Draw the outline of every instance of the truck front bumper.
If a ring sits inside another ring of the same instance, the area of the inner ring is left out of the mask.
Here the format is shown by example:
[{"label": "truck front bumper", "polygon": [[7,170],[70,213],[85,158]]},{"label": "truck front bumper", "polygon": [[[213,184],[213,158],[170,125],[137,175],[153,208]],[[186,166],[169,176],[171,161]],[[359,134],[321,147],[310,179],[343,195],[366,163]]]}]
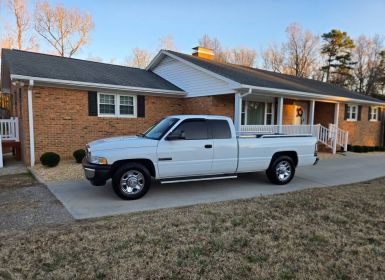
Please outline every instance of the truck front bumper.
[{"label": "truck front bumper", "polygon": [[85,157],[82,162],[82,164],[84,171],[85,176],[93,185],[98,186],[105,185],[107,180],[111,177],[110,174],[111,165],[100,165],[89,163]]}]

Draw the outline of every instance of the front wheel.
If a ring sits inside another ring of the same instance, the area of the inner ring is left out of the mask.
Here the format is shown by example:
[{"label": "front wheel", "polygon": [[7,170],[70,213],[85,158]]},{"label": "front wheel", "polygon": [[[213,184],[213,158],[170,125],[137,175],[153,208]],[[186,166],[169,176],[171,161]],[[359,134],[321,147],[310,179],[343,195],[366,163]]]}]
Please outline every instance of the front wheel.
[{"label": "front wheel", "polygon": [[145,195],[149,189],[151,184],[151,176],[147,168],[141,164],[135,163],[130,163],[122,166],[113,174],[112,178],[112,182],[113,188],[116,194],[121,198],[127,200],[133,200],[138,199]]},{"label": "front wheel", "polygon": [[268,169],[267,168],[266,174],[270,182],[271,182],[278,185],[283,185],[289,183],[293,178],[295,174],[295,166],[293,160],[288,156],[280,156],[272,162]]}]

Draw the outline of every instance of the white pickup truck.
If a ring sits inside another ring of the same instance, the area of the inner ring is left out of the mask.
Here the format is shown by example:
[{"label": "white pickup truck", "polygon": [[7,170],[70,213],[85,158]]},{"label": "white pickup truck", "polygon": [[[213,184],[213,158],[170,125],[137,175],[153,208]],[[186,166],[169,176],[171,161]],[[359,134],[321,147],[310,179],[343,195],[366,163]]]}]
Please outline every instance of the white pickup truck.
[{"label": "white pickup truck", "polygon": [[232,121],[229,117],[206,115],[177,115],[167,117],[158,122],[144,133],[136,136],[125,136],[102,139],[89,143],[86,148],[86,156],[83,161],[83,166],[86,178],[94,185],[105,185],[107,180],[111,178],[113,188],[117,195],[123,199],[131,200],[141,198],[149,189],[153,178],[163,183],[167,183],[216,179],[234,178],[240,173],[262,171],[266,170],[267,177],[273,184],[285,184],[290,182],[294,175],[296,167],[316,164],[318,160],[316,144],[317,139],[310,135],[257,134],[251,135],[237,135]]}]

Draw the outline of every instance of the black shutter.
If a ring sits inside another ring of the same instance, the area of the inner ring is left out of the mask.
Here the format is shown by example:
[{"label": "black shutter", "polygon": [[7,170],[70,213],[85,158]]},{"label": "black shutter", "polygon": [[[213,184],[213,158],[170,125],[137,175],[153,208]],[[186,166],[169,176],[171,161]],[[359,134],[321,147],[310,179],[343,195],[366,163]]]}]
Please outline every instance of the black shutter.
[{"label": "black shutter", "polygon": [[371,116],[372,108],[371,106],[368,106],[368,120],[371,120]]},{"label": "black shutter", "polygon": [[378,108],[378,120],[381,121],[382,121],[382,112],[381,108]]},{"label": "black shutter", "polygon": [[88,106],[89,116],[96,116],[98,115],[97,100],[97,92],[93,91],[89,91],[88,94]]},{"label": "black shutter", "polygon": [[345,119],[346,121],[349,117],[348,112],[348,104],[345,104],[344,121]]},{"label": "black shutter", "polygon": [[137,97],[137,117],[145,117],[145,96],[139,95]]},{"label": "black shutter", "polygon": [[357,120],[360,121],[361,121],[361,116],[362,106],[360,105],[358,105],[358,115]]}]

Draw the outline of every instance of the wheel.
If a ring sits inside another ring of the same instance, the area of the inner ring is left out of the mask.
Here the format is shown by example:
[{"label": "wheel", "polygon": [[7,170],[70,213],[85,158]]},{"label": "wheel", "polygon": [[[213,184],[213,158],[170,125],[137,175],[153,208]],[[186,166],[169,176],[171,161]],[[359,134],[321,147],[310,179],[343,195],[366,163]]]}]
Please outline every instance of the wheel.
[{"label": "wheel", "polygon": [[112,184],[114,192],[121,198],[127,200],[133,200],[138,199],[145,195],[149,189],[151,184],[151,177],[150,173],[146,167],[140,164],[136,163],[129,163],[122,166],[113,174],[112,179]]},{"label": "wheel", "polygon": [[289,183],[293,178],[295,174],[295,166],[293,160],[288,156],[280,156],[272,162],[266,172],[266,174],[269,180],[273,183],[279,185],[283,185]]}]

